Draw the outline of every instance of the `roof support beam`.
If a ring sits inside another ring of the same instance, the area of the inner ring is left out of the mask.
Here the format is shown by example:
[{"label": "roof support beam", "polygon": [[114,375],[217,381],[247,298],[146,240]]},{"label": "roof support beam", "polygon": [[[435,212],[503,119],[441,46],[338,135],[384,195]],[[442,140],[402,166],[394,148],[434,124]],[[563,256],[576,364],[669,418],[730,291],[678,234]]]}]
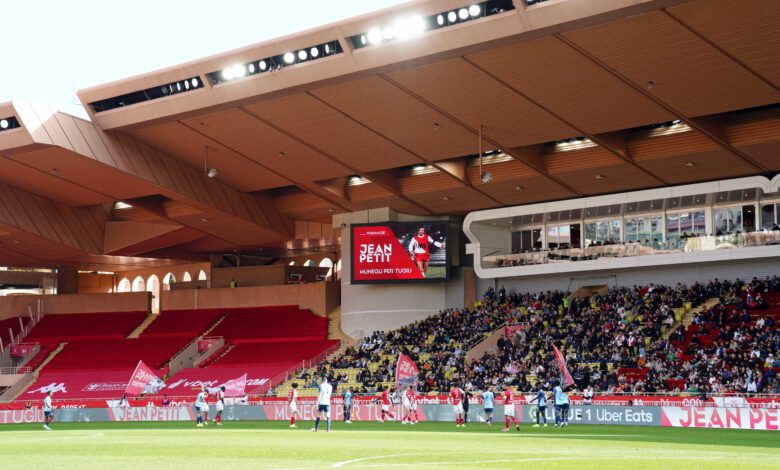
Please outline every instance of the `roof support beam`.
[{"label": "roof support beam", "polygon": [[586,58],[623,82],[645,96],[670,113],[677,116],[691,127],[704,135],[717,145],[737,157],[749,164],[759,171],[764,172],[769,171],[766,167],[754,160],[743,152],[734,147],[724,136],[720,136],[710,130],[706,125],[702,126],[698,119],[693,119],[685,115],[653,94],[646,88],[638,85],[591,54],[572,41],[560,34],[555,34],[555,37]]},{"label": "roof support beam", "polygon": [[[609,140],[602,139],[599,135],[586,132],[580,127],[548,108],[538,101],[502,80],[483,67],[464,56],[464,60],[505,87],[546,112],[565,124],[574,129],[579,133],[607,150],[635,168],[655,180],[660,184],[667,184],[664,180],[638,165],[617,148],[613,147]],[[581,195],[583,194],[561,180],[551,175],[547,174],[545,169],[545,173],[549,177],[576,194]]]}]

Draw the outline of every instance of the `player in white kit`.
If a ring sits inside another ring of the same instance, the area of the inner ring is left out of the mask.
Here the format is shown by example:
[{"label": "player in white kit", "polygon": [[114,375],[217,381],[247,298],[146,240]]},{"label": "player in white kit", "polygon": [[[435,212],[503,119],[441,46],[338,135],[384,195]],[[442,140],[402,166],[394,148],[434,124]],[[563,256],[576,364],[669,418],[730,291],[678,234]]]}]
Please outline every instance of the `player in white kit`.
[{"label": "player in white kit", "polygon": [[326,429],[329,433],[331,424],[330,405],[332,390],[332,386],[327,382],[327,378],[323,377],[320,382],[318,392],[318,416],[316,417],[315,424],[313,431],[317,433],[321,419],[326,419],[327,427]]}]

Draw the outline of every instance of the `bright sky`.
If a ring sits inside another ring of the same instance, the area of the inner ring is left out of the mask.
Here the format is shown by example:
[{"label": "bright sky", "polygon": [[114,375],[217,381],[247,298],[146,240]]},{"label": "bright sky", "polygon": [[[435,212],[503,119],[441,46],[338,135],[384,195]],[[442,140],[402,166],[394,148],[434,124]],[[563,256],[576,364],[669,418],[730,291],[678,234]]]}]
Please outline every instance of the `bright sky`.
[{"label": "bright sky", "polygon": [[0,30],[0,102],[18,99],[47,102],[68,113],[87,117],[75,96],[75,90],[97,84],[120,79],[327,24],[404,2],[400,0],[186,0],[135,0],[131,2],[118,2],[102,0],[3,0],[0,10],[3,26]]}]

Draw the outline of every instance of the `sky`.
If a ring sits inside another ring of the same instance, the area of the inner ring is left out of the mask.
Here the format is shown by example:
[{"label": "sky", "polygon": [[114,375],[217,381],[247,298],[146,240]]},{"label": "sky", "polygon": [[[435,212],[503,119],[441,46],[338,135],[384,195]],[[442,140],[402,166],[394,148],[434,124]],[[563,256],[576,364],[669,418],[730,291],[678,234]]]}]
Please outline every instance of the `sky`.
[{"label": "sky", "polygon": [[0,103],[16,99],[45,102],[71,114],[86,117],[86,113],[76,98],[75,90],[140,74],[327,24],[401,3],[404,0],[179,0],[135,0],[128,2],[97,0],[16,0],[2,2],[0,10],[3,26],[0,30]]}]

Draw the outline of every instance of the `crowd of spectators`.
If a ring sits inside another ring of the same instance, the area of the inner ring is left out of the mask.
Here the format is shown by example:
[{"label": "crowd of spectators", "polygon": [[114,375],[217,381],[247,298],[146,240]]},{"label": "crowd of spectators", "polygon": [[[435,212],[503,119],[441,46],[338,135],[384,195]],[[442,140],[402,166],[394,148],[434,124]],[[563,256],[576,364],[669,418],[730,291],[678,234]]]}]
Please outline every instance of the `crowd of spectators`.
[{"label": "crowd of spectators", "polygon": [[[394,381],[395,358],[401,353],[408,355],[420,368],[420,391],[425,393],[449,390],[455,384],[465,384],[478,390],[493,386],[507,386],[527,392],[542,384],[549,387],[560,382],[560,373],[555,363],[550,344],[555,343],[564,354],[577,389],[591,388],[601,392],[616,393],[688,392],[701,394],[722,393],[779,393],[780,383],[774,369],[780,367],[778,326],[771,316],[761,318],[760,311],[771,307],[766,296],[780,291],[780,277],[748,282],[714,280],[706,284],[663,286],[652,285],[617,288],[590,297],[570,298],[570,293],[554,291],[532,294],[507,293],[505,289],[489,290],[472,308],[448,309],[428,318],[389,332],[375,332],[338,357],[319,365],[314,374],[326,374],[336,384],[347,380],[338,370],[357,369],[358,393],[375,393],[379,384]],[[520,324],[519,331],[510,338],[498,340],[497,347],[472,361],[466,361],[466,352],[489,332],[508,324]],[[687,328],[676,319],[675,310],[696,308],[708,299],[719,299],[716,304],[697,313]]]}]

